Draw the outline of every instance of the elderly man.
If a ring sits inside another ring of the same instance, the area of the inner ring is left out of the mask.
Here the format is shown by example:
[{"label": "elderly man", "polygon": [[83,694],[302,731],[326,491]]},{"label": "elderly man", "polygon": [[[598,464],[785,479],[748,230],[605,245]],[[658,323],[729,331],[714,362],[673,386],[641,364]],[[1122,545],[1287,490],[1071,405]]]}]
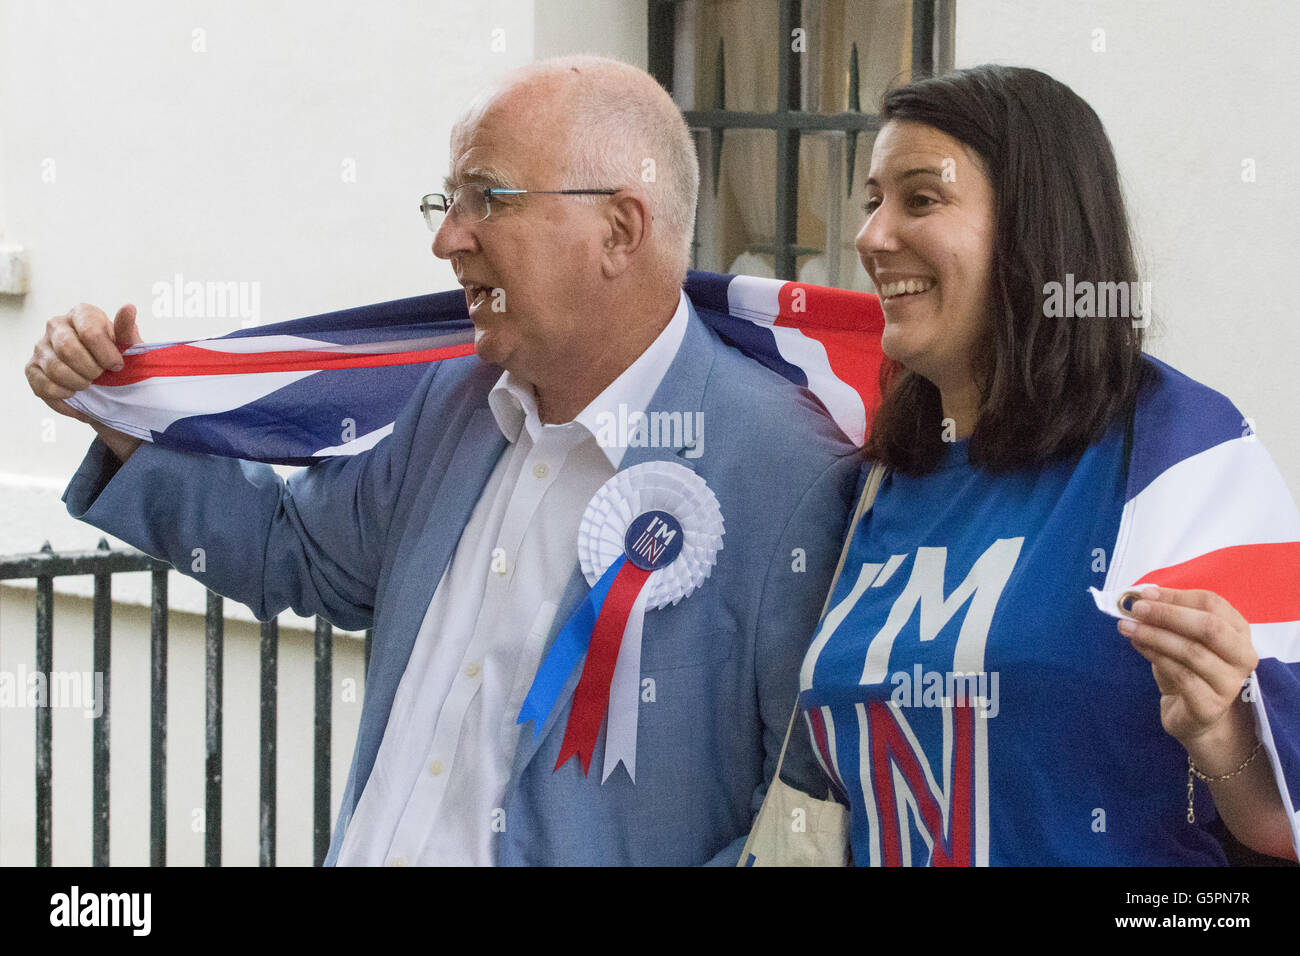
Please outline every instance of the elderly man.
[{"label": "elderly man", "polygon": [[[611,60],[577,57],[538,63],[511,74],[476,101],[453,129],[447,193],[427,196],[421,206],[436,234],[432,251],[455,267],[475,326],[476,355],[441,363],[426,375],[389,435],[368,452],[317,464],[283,481],[267,466],[140,446],[104,426],[64,496],[71,513],[185,569],[193,547],[206,548],[204,583],[268,618],[287,606],[353,628],[374,625],[374,643],[356,748],[328,860],[340,864],[734,864],[774,769],[795,694],[797,672],[835,562],[856,475],[855,453],[811,396],[725,345],[701,323],[683,292],[699,177],[690,135],[670,98],[645,72]],[[703,507],[713,498],[725,527],[721,541],[692,544],[713,566],[679,602],[644,609],[631,759],[598,769],[608,728],[572,760],[583,668],[560,669],[554,705],[517,722],[565,623],[580,615],[593,585],[579,566],[579,530],[594,501],[632,494],[665,474]],[[53,322],[26,370],[34,391],[54,407],[119,360],[117,346],[139,340],[130,306],[110,325],[104,313],[85,305]],[[708,433],[619,447],[600,435],[602,417],[639,413],[692,416]]]}]

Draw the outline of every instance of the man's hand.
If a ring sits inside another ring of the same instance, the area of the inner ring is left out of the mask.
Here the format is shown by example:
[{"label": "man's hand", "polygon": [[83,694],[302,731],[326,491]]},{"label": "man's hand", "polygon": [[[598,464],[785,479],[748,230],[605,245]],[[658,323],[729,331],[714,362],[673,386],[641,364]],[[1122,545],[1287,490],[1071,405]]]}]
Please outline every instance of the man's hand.
[{"label": "man's hand", "polygon": [[122,307],[111,322],[103,311],[93,305],[81,304],[65,314],[48,320],[44,337],[38,342],[24,371],[33,393],[55,411],[91,425],[118,458],[124,462],[139,445],[140,440],[99,423],[67,404],[67,399],[88,386],[106,370],[121,370],[123,363],[121,350],[143,341],[135,322],[136,307],[128,304]]}]

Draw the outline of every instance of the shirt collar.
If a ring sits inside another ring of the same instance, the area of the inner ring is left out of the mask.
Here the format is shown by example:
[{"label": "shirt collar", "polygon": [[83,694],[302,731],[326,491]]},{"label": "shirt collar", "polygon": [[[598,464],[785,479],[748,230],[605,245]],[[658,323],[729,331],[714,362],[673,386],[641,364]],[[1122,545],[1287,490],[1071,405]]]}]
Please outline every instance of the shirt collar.
[{"label": "shirt collar", "polygon": [[[602,419],[610,415],[617,424],[619,415],[645,411],[677,353],[686,331],[688,318],[688,304],[684,291],[679,291],[678,305],[670,321],[645,351],[573,419],[594,437],[598,434]],[[535,442],[543,427],[538,413],[535,393],[531,384],[506,370],[488,395],[489,406],[503,435],[513,444],[524,428]],[[615,470],[619,468],[626,448],[616,444],[601,444],[602,450]]]}]

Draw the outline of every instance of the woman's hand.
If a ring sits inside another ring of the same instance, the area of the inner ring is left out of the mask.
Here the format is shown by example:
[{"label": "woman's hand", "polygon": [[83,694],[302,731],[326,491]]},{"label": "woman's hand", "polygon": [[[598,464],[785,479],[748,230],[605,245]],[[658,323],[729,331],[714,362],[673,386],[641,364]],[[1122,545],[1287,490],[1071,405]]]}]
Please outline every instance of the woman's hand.
[{"label": "woman's hand", "polygon": [[[1215,775],[1230,771],[1249,755],[1254,733],[1248,708],[1233,705],[1240,700],[1243,683],[1259,663],[1247,621],[1225,600],[1211,591],[1145,587],[1138,589],[1144,598],[1134,603],[1131,612],[1138,622],[1120,620],[1118,629],[1128,637],[1137,651],[1152,664],[1152,671],[1161,694],[1161,719],[1166,731],[1181,742],[1206,774]],[[1246,748],[1240,753],[1243,728],[1248,730]],[[1200,757],[1208,764],[1202,768]]]},{"label": "woman's hand", "polygon": [[1146,586],[1130,611],[1138,621],[1120,620],[1118,628],[1150,663],[1160,695],[1161,719],[1165,730],[1182,744],[1199,771],[1211,777],[1228,777],[1208,783],[1217,811],[1237,840],[1260,853],[1295,860],[1290,823],[1267,759],[1260,756],[1253,715],[1241,692],[1243,684],[1259,663],[1248,624],[1239,612],[1218,594],[1203,590],[1183,590]]}]

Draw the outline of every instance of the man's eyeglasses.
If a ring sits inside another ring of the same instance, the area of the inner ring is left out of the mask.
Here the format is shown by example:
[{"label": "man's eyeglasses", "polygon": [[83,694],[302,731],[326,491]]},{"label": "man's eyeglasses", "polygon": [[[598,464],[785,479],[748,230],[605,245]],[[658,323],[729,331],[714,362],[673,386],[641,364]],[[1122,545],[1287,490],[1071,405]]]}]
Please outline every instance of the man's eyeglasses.
[{"label": "man's eyeglasses", "polygon": [[430,229],[436,232],[440,225],[444,214],[454,211],[470,224],[482,222],[490,216],[493,197],[531,194],[574,195],[614,195],[620,190],[612,189],[528,190],[486,186],[479,184],[465,184],[456,188],[451,194],[431,193],[422,197],[420,208]]}]

